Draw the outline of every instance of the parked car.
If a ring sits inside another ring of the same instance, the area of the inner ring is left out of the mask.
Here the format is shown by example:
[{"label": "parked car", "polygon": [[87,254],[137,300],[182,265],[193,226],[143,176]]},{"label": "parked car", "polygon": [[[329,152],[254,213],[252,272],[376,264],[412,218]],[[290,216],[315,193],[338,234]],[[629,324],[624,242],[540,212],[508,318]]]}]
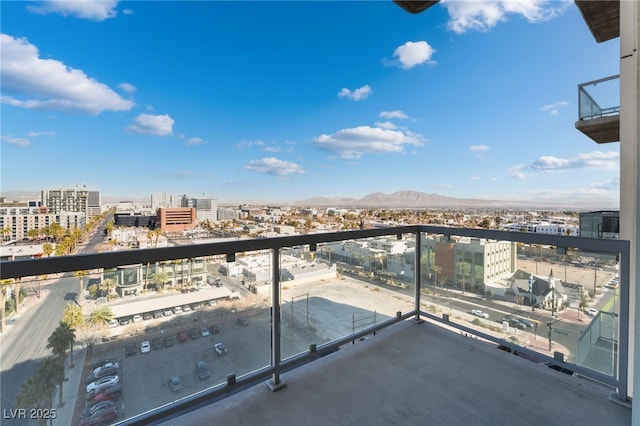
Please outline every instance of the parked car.
[{"label": "parked car", "polygon": [[183,343],[187,341],[188,339],[188,335],[186,331],[182,330],[177,333],[177,338],[178,342]]},{"label": "parked car", "polygon": [[214,348],[215,352],[219,355],[223,355],[227,353],[227,349],[225,345],[222,343],[216,343],[214,346]]},{"label": "parked car", "polygon": [[163,311],[163,316],[170,316],[174,313],[169,309]]},{"label": "parked car", "polygon": [[136,345],[133,343],[127,343],[125,347],[125,355],[128,356],[132,356],[137,354],[137,352]]},{"label": "parked car", "polygon": [[598,314],[598,310],[594,308],[589,308],[588,310],[587,308],[586,314],[590,316],[596,316]]},{"label": "parked car", "polygon": [[150,313],[145,313],[142,315],[142,319],[145,320],[149,320],[153,318],[153,315]]},{"label": "parked car", "polygon": [[182,308],[183,312],[188,312],[192,310],[190,306],[188,305],[184,305]]},{"label": "parked car", "polygon": [[140,315],[134,315],[132,319],[133,323],[136,323],[142,321],[142,316]]},{"label": "parked car", "polygon": [[197,375],[200,380],[204,380],[209,378],[210,376],[210,372],[207,366],[204,361],[197,361],[196,364],[195,370]]},{"label": "parked car", "polygon": [[97,368],[101,367],[108,364],[118,363],[118,361],[119,360],[106,358],[93,362],[91,367],[93,372]]},{"label": "parked car", "polygon": [[163,346],[163,340],[159,338],[152,340],[152,348],[155,350],[161,349]]},{"label": "parked car", "polygon": [[86,393],[94,393],[98,392],[102,389],[110,385],[119,383],[119,376],[115,375],[113,376],[107,376],[99,379],[93,382],[86,386]]},{"label": "parked car", "polygon": [[210,300],[209,299],[208,304],[210,306],[215,306],[217,304],[216,300],[212,300],[214,299]]},{"label": "parked car", "polygon": [[97,411],[115,406],[113,401],[108,400],[106,401],[102,401],[94,403],[90,403],[88,407],[83,410],[80,416],[82,418],[86,418],[91,416],[97,412]]},{"label": "parked car", "polygon": [[101,368],[97,369],[97,373],[93,372],[86,377],[85,381],[87,384],[95,381],[101,378],[109,376],[117,375],[117,368],[112,367],[109,367],[105,368]]},{"label": "parked car", "polygon": [[486,313],[482,311],[477,309],[473,309],[472,311],[471,309],[471,314],[482,318],[488,319],[489,317],[488,313]]},{"label": "parked car", "polygon": [[175,342],[175,338],[172,336],[166,336],[164,339],[164,345],[165,347],[169,347],[174,346]]},{"label": "parked car", "polygon": [[88,400],[95,402],[107,401],[107,400],[111,401],[115,401],[119,399],[122,393],[122,387],[120,384],[116,384],[107,387],[103,389],[99,392],[94,394],[90,394]]},{"label": "parked car", "polygon": [[197,339],[201,336],[201,332],[200,330],[196,328],[192,328],[191,330],[190,328],[190,336],[192,340],[196,340]]},{"label": "parked car", "polygon": [[120,364],[116,361],[111,361],[103,364],[93,369],[92,372],[94,374],[98,374],[101,370],[105,369],[110,368],[116,369],[120,367]]},{"label": "parked car", "polygon": [[114,328],[120,326],[120,324],[117,319],[113,319],[109,321],[108,326],[110,328]]},{"label": "parked car", "polygon": [[119,320],[119,324],[122,326],[125,326],[129,324],[131,320],[129,319],[131,318],[124,318]]},{"label": "parked car", "polygon": [[202,337],[206,337],[210,335],[210,333],[209,329],[205,326],[204,325],[201,329],[201,333]]},{"label": "parked car", "polygon": [[535,323],[532,321],[528,319],[522,318],[517,318],[517,320],[521,322],[523,324],[528,328],[533,328],[535,327]]},{"label": "parked car", "polygon": [[80,420],[79,426],[96,426],[105,424],[110,422],[118,417],[118,409],[114,406],[106,409],[100,410],[90,417],[84,418]]},{"label": "parked car", "polygon": [[140,347],[140,352],[143,353],[147,353],[151,351],[151,345],[149,341],[148,340],[146,341],[141,342]]},{"label": "parked car", "polygon": [[174,392],[178,392],[179,391],[183,388],[181,379],[177,376],[173,376],[168,379],[170,389]]},{"label": "parked car", "polygon": [[154,319],[158,319],[163,317],[164,316],[162,311],[155,311],[153,314]]},{"label": "parked car", "polygon": [[183,312],[181,307],[179,306],[173,308],[173,312],[174,314],[178,314]]}]

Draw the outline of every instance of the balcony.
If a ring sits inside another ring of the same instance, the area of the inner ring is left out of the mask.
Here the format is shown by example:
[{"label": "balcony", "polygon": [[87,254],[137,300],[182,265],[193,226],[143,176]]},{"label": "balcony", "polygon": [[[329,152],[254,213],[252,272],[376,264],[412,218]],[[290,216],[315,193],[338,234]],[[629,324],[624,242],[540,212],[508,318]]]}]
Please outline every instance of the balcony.
[{"label": "balcony", "polygon": [[[19,279],[23,290],[42,285],[47,309],[28,309],[2,336],[2,406],[8,408],[46,354],[46,338],[54,330],[65,303],[62,296],[73,290],[81,291],[85,315],[107,305],[119,320],[138,314],[148,319],[111,328],[78,328],[73,368],[65,367],[64,403],[54,424],[76,424],[87,400],[85,377],[92,363],[103,358],[118,358],[124,391],[117,403],[120,424],[425,424],[555,424],[562,423],[624,425],[632,421],[628,401],[629,241],[425,226],[401,227],[216,243],[1,262],[0,279]],[[93,290],[103,284],[104,273],[127,264],[137,267],[144,291],[137,295],[102,297]],[[205,289],[188,287],[201,272],[179,268],[183,260],[206,265]],[[160,343],[149,352],[125,355],[125,346],[138,347],[143,340]],[[193,371],[196,361],[205,361],[212,375],[201,381]],[[181,389],[168,387],[168,379],[176,375],[182,379]],[[228,352],[216,352],[214,344],[223,342]],[[165,314],[172,305],[191,308]],[[51,388],[55,403],[58,399],[57,389]]]},{"label": "balcony", "polygon": [[610,40],[619,37],[620,33],[620,0],[600,0],[596,1],[590,0],[576,0],[575,3],[582,15],[587,25],[598,43]]},{"label": "balcony", "polygon": [[578,94],[579,114],[578,121],[574,124],[577,129],[597,143],[601,144],[604,143],[619,142],[620,138],[620,117],[619,94],[619,74],[605,78],[581,84],[578,87]]}]

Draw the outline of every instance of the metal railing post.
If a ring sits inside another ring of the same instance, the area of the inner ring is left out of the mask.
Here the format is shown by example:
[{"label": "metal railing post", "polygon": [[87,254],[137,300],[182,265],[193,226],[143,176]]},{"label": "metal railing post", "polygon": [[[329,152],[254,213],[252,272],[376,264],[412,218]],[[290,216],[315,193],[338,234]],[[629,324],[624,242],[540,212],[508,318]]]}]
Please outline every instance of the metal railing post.
[{"label": "metal railing post", "polygon": [[[619,326],[618,347],[618,398],[625,401],[628,399],[629,348],[630,312],[630,284],[629,280],[630,272],[630,254],[628,251],[621,254],[620,261],[620,268],[619,272],[620,276],[620,300],[619,307],[620,311],[618,321]],[[613,310],[615,311],[615,302]]]},{"label": "metal railing post", "polygon": [[422,234],[419,228],[415,233],[415,266],[414,271],[415,289],[415,293],[414,297],[415,301],[415,316],[413,321],[417,323],[422,323],[424,320],[420,318],[421,289],[422,273],[421,275],[422,267],[421,260],[422,246]]},{"label": "metal railing post", "polygon": [[280,289],[280,247],[272,248],[272,297],[271,320],[271,367],[273,371],[271,380],[266,383],[272,391],[278,390],[287,385],[280,378],[281,348],[281,324]]}]

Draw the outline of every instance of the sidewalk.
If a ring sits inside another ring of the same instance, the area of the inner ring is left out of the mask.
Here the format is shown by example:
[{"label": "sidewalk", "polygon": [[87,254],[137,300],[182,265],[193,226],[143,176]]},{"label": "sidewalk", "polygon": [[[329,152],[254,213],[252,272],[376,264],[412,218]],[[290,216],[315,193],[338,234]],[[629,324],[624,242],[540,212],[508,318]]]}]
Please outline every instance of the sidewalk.
[{"label": "sidewalk", "polygon": [[83,404],[84,398],[80,397],[82,389],[80,387],[83,374],[83,370],[85,362],[86,350],[78,345],[74,346],[73,359],[74,366],[72,369],[69,364],[71,355],[67,355],[65,363],[65,380],[62,395],[62,405],[58,405],[59,399],[59,392],[58,388],[55,389],[54,402],[54,406],[56,409],[56,417],[52,423],[55,426],[70,426],[74,424],[74,414],[79,404]]}]

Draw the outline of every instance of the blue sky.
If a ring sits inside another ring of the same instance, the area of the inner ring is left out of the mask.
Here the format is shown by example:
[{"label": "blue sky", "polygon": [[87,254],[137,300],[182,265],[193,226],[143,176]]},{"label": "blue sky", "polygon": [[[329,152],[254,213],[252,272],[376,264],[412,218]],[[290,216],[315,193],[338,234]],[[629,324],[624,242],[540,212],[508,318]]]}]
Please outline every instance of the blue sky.
[{"label": "blue sky", "polygon": [[[1,2],[1,188],[2,192],[84,185],[111,196],[145,197],[156,192],[213,196],[222,201],[287,201],[319,196],[360,198],[370,193],[412,190],[462,198],[520,200],[600,207],[619,206],[619,143],[598,145],[573,128],[577,117],[577,84],[619,73],[619,39],[597,45],[572,1],[444,1],[421,14],[411,15],[390,1],[314,2],[258,2],[78,1]],[[615,85],[610,94],[617,103]]]}]

